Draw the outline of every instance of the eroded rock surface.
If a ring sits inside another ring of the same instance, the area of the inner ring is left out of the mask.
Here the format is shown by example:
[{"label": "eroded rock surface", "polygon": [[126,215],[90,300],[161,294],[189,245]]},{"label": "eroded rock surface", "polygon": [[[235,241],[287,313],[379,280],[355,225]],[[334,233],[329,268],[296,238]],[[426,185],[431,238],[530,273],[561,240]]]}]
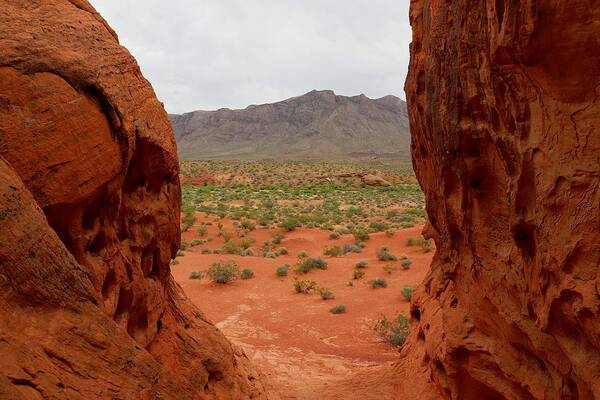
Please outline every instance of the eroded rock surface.
[{"label": "eroded rock surface", "polygon": [[0,397],[4,399],[76,399],[109,398],[136,399],[259,398],[265,396],[258,377],[242,353],[234,348],[190,303],[170,275],[169,263],[179,247],[179,219],[180,191],[176,148],[168,117],[131,55],[119,45],[116,35],[86,1],[48,0],[20,1],[2,0],[0,4],[0,360]]},{"label": "eroded rock surface", "polygon": [[427,351],[421,360],[430,367],[432,378],[446,396],[455,399],[600,399],[600,133],[600,106],[598,102],[600,75],[600,7],[589,0],[443,1],[415,0],[411,2],[411,22],[414,33],[409,77],[406,86],[412,135],[413,163],[426,195],[431,227],[427,233],[435,239],[437,250],[431,272],[413,301],[412,345],[422,344]]}]

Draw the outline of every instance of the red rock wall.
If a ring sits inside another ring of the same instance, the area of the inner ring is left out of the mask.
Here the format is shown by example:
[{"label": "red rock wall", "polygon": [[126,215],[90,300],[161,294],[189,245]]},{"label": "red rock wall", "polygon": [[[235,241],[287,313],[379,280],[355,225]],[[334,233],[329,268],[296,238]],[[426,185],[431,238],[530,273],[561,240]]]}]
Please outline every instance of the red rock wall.
[{"label": "red rock wall", "polygon": [[409,76],[406,85],[413,142],[412,149],[415,170],[426,194],[427,209],[432,225],[427,233],[435,238],[437,249],[431,272],[412,303],[413,341],[427,348],[423,361],[429,365],[433,379],[449,399],[600,399],[600,132],[600,102],[600,6],[596,1],[586,0],[486,0],[412,0],[410,18],[414,33]]},{"label": "red rock wall", "polygon": [[169,263],[179,247],[180,191],[176,148],[168,117],[131,55],[119,43],[113,31],[86,1],[48,0],[21,1],[0,0],[0,360],[0,399],[170,398],[175,399],[264,397],[263,389],[245,358],[191,305],[170,275]]}]

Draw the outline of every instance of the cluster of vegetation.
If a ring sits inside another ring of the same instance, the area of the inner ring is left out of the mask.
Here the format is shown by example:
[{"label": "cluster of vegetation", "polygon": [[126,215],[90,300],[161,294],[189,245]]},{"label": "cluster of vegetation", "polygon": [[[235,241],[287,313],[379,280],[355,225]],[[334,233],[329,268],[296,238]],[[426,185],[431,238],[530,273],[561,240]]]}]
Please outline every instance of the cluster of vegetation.
[{"label": "cluster of vegetation", "polygon": [[319,294],[323,300],[329,300],[334,298],[333,292],[327,288],[319,287],[315,281],[309,280],[303,280],[295,279],[293,284],[295,292],[301,294],[308,294],[314,292]]},{"label": "cluster of vegetation", "polygon": [[327,262],[320,258],[314,258],[310,257],[300,261],[296,267],[296,272],[305,274],[315,269],[327,269]]},{"label": "cluster of vegetation", "polygon": [[[225,165],[219,162],[183,162],[182,169],[187,176],[195,177],[199,175],[213,177],[204,181],[201,185],[184,183],[182,190],[183,211],[182,224],[184,230],[190,229],[195,223],[194,211],[199,211],[222,218],[229,218],[238,221],[241,229],[251,230],[259,226],[277,226],[289,232],[300,227],[308,227],[332,230],[331,239],[337,239],[343,234],[353,233],[357,242],[368,240],[370,233],[383,232],[391,236],[395,229],[413,226],[426,216],[424,209],[424,196],[410,171],[369,171],[375,174],[386,174],[393,185],[386,187],[365,187],[350,178],[337,180],[333,178],[351,170],[356,170],[356,166],[341,166],[322,164],[316,176],[314,166],[300,163],[283,163],[273,170],[268,169],[269,162],[258,162],[242,166],[238,161]],[[234,180],[219,179],[218,176],[228,176]],[[291,174],[290,170],[303,172]]]},{"label": "cluster of vegetation", "polygon": [[254,273],[251,269],[247,268],[240,271],[240,268],[236,262],[232,261],[227,261],[225,262],[215,262],[205,271],[191,271],[189,278],[192,279],[200,279],[207,278],[211,280],[212,282],[220,284],[226,284],[239,278],[244,279],[249,279],[254,277]]},{"label": "cluster of vegetation", "polygon": [[396,347],[401,347],[405,342],[409,333],[409,319],[399,313],[393,320],[388,320],[386,316],[381,316],[373,328],[378,335],[387,343]]},{"label": "cluster of vegetation", "polygon": [[433,242],[431,239],[427,240],[422,237],[423,236],[419,236],[417,237],[410,237],[407,241],[407,245],[410,246],[420,246],[425,254],[429,252],[432,251],[433,247]]}]

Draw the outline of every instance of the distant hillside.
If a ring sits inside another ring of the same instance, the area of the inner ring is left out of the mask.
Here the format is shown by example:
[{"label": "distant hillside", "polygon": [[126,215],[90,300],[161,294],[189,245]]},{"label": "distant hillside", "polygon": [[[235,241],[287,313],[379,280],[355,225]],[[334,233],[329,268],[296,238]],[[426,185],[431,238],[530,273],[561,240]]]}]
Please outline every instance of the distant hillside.
[{"label": "distant hillside", "polygon": [[363,95],[351,97],[335,95],[334,91],[312,91],[307,94],[272,104],[253,105],[241,110],[222,109],[215,111],[197,111],[179,115],[170,115],[182,159],[263,159],[268,158],[306,160],[408,160],[410,141],[406,103],[395,96],[388,96],[378,99],[370,99]]}]

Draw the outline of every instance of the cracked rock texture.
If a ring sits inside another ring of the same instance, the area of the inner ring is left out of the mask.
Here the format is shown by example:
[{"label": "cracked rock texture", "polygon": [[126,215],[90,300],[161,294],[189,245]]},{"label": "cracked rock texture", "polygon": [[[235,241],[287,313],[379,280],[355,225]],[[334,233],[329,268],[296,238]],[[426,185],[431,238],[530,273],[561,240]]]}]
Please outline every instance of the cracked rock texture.
[{"label": "cracked rock texture", "polygon": [[600,399],[600,135],[597,128],[600,124],[600,8],[595,1],[459,0],[450,1],[412,0],[410,16],[414,34],[409,75],[406,86],[413,143],[412,148],[415,169],[426,194],[428,212],[431,224],[426,233],[435,239],[437,250],[431,271],[412,303],[412,345],[421,344],[426,350],[422,360],[446,398],[461,399]]},{"label": "cracked rock texture", "polygon": [[120,45],[114,32],[85,0],[0,0],[0,360],[0,399],[132,399],[265,398],[260,381],[242,352],[236,349],[193,307],[170,275],[169,263],[179,247],[179,221],[180,191],[176,148],[168,117],[132,56]]}]

